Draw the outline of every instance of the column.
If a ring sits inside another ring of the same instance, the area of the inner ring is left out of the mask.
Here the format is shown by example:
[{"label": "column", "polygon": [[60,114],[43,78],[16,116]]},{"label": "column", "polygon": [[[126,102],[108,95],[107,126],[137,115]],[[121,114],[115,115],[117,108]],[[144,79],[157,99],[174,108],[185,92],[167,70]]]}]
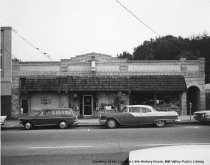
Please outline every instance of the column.
[{"label": "column", "polygon": [[180,99],[181,105],[181,111],[180,115],[187,115],[187,96],[186,92],[183,92],[181,95]]}]

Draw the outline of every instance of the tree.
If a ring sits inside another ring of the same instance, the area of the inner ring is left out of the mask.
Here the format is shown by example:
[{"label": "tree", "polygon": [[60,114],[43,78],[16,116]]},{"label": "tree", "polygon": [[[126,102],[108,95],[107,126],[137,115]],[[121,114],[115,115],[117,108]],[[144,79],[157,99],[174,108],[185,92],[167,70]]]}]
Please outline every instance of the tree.
[{"label": "tree", "polygon": [[115,95],[114,102],[114,106],[118,109],[116,110],[121,111],[121,105],[125,104],[126,100],[126,95],[124,93],[120,92],[119,92]]},{"label": "tree", "polygon": [[124,52],[118,55],[117,54],[118,58],[125,58],[129,60],[132,60],[132,55],[128,52],[124,51]]},{"label": "tree", "polygon": [[21,60],[15,57],[11,59],[13,60],[11,61],[16,62],[21,62]]},{"label": "tree", "polygon": [[202,35],[194,36],[190,38],[183,38],[179,36],[177,37],[170,35],[165,36],[153,39],[148,40],[150,41],[145,41],[140,45],[135,48],[134,47],[133,55],[124,53],[120,54],[120,58],[129,56],[128,57],[132,56],[132,60],[177,60],[181,58],[185,58],[189,60],[195,60],[201,57],[205,57],[206,64],[205,67],[206,79],[206,83],[210,83],[210,37],[206,32]]}]

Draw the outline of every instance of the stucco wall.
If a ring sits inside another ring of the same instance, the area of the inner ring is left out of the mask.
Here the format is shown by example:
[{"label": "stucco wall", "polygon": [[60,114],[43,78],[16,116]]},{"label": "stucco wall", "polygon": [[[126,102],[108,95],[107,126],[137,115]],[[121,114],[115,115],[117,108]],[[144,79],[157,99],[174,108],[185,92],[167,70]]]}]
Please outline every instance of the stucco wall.
[{"label": "stucco wall", "polygon": [[[11,65],[12,65],[11,62],[12,54],[11,56],[12,49],[12,45],[11,40],[12,36],[11,27],[2,27],[0,28],[1,32],[0,37],[1,42],[0,47],[2,55],[1,53],[0,55],[2,56],[1,60],[4,61],[0,63],[4,65],[1,66],[2,71],[1,72],[1,81],[5,81],[5,83],[11,83],[12,82],[7,80],[9,79],[11,80],[11,72],[12,74]],[[6,94],[8,95],[11,95],[11,92],[10,90],[10,93]]]},{"label": "stucco wall", "polygon": [[1,82],[1,95],[11,95],[11,80],[5,81],[5,80]]},{"label": "stucco wall", "polygon": [[129,64],[128,67],[128,71],[133,72],[146,72],[144,71],[149,72],[147,71],[154,72],[179,72],[181,71],[180,67],[181,66],[174,63],[170,63],[170,62],[168,63],[140,63],[141,64],[137,63]]},{"label": "stucco wall", "polygon": [[31,110],[32,111],[39,110],[47,108],[59,108],[59,95],[56,93],[32,93],[31,96],[30,100],[31,100],[30,106]]},{"label": "stucco wall", "polygon": [[20,107],[21,105],[21,101],[22,99],[26,99],[29,101],[28,104],[29,107],[28,112],[37,111],[42,109],[55,108],[69,108],[69,95],[65,93],[47,92],[31,92],[29,93],[22,93],[20,97]]},{"label": "stucco wall", "polygon": [[0,27],[0,64],[1,76],[0,80],[1,84],[0,90],[1,100],[1,105],[0,103],[1,109],[1,115],[6,115],[9,120],[11,117],[11,112],[12,110],[10,105],[12,101],[11,99],[12,99],[11,95],[12,95],[11,85],[12,81],[12,69],[11,71],[12,66],[11,61],[12,52],[12,48],[11,37],[12,39],[11,27]]},{"label": "stucco wall", "polygon": [[59,72],[60,70],[60,63],[58,62],[20,62],[19,65],[19,71],[20,75],[31,74],[31,75],[36,74],[45,74],[46,72],[48,73],[52,73]]}]

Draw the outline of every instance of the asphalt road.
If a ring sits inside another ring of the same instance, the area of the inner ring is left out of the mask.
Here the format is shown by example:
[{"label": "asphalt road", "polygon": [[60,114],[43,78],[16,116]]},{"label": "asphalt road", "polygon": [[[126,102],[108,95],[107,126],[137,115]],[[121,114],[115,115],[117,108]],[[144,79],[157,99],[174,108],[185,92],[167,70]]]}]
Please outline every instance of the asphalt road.
[{"label": "asphalt road", "polygon": [[5,130],[1,131],[1,157],[2,165],[20,165],[24,164],[28,165],[41,164],[57,164],[61,165],[64,164],[68,165],[75,164],[86,164],[84,165],[92,164],[99,165],[106,164],[110,165],[115,164],[127,164],[126,160],[128,157],[129,151],[139,149],[172,145],[193,144],[210,144],[210,125],[200,125],[196,124],[192,125],[186,124],[184,125],[169,125],[163,128],[158,128],[150,126],[130,128],[123,128],[109,129],[97,127],[91,127],[71,128],[63,130],[55,128],[40,128],[28,131],[23,129],[19,130]]}]

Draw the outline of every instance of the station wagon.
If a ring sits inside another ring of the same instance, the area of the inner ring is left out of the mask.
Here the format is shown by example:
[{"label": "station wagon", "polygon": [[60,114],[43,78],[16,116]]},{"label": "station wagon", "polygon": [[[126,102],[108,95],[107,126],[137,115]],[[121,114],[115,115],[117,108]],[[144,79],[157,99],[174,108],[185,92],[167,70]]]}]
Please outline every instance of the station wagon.
[{"label": "station wagon", "polygon": [[20,124],[22,125],[28,130],[35,126],[45,126],[56,125],[60,128],[63,129],[69,127],[67,126],[72,126],[78,123],[78,121],[77,117],[73,111],[72,109],[45,109],[43,110],[37,112],[39,113],[31,113],[27,115],[24,115],[20,117]]}]

